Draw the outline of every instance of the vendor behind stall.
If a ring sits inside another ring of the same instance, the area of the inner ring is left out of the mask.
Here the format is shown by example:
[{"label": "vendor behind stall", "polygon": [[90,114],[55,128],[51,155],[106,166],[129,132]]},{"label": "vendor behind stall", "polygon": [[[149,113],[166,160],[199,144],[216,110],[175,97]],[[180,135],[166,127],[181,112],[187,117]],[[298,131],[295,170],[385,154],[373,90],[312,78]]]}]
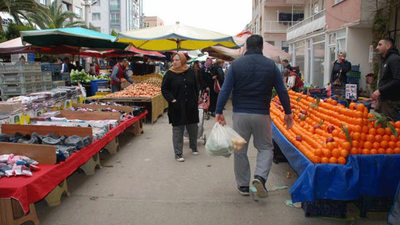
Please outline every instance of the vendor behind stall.
[{"label": "vendor behind stall", "polygon": [[121,83],[122,83],[121,79],[124,78],[129,82],[132,84],[133,82],[129,75],[126,72],[128,71],[125,69],[129,68],[129,64],[128,60],[124,59],[122,61],[116,64],[113,68],[113,70],[111,76],[111,88],[113,93],[121,90]]}]

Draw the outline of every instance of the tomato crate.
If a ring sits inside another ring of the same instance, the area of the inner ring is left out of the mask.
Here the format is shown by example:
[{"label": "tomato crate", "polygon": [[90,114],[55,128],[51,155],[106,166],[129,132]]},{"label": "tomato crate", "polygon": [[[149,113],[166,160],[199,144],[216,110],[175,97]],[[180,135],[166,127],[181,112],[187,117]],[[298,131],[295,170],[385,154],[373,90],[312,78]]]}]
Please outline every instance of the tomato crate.
[{"label": "tomato crate", "polygon": [[322,199],[315,199],[315,201],[313,202],[302,202],[302,209],[303,209],[305,213],[305,217],[327,217],[346,218],[347,210],[347,202],[345,201],[336,200]]},{"label": "tomato crate", "polygon": [[367,212],[386,212],[390,211],[391,208],[394,203],[394,196],[384,197],[380,197],[368,195],[361,195],[359,199],[355,202],[355,204],[360,210],[360,216],[365,219]]}]

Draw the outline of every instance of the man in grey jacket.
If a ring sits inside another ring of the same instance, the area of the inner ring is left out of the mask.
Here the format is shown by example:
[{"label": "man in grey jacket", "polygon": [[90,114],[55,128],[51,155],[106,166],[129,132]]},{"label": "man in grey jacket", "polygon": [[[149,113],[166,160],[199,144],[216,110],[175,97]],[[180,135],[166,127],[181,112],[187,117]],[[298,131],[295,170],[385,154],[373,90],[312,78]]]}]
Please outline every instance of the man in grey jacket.
[{"label": "man in grey jacket", "polygon": [[232,91],[233,117],[233,129],[246,140],[247,144],[240,150],[234,153],[234,168],[238,192],[245,196],[249,195],[249,186],[251,177],[250,164],[247,155],[248,146],[251,135],[253,135],[255,148],[258,150],[256,168],[252,183],[257,190],[257,195],[261,198],[265,198],[267,195],[265,184],[271,168],[273,156],[272,130],[270,112],[270,105],[272,94],[272,89],[275,88],[279,96],[280,101],[285,111],[284,122],[289,130],[293,124],[293,119],[290,104],[290,99],[279,70],[276,66],[273,60],[269,59],[263,55],[262,51],[263,47],[263,38],[259,35],[252,35],[246,40],[247,50],[245,55],[233,61],[228,71],[221,91],[218,98],[216,110],[216,119],[220,124],[225,125],[226,123],[223,113],[223,109]]}]

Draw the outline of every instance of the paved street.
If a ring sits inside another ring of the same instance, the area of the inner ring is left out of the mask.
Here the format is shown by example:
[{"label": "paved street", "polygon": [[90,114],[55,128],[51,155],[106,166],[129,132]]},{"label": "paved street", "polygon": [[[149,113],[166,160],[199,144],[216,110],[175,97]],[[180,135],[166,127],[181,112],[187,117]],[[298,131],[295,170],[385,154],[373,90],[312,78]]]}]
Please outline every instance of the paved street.
[{"label": "paved street", "polygon": [[[302,209],[294,208],[286,205],[285,201],[291,199],[288,189],[279,190],[270,192],[268,198],[261,202],[253,201],[252,197],[243,197],[236,192],[233,168],[233,158],[215,157],[207,157],[202,141],[198,141],[200,156],[192,156],[189,151],[188,140],[185,138],[184,155],[186,162],[180,163],[175,161],[172,146],[172,131],[166,113],[153,125],[147,123],[144,127],[144,134],[136,137],[126,134],[122,135],[121,142],[121,148],[117,154],[113,155],[102,153],[102,164],[108,166],[97,170],[94,175],[88,176],[78,172],[69,177],[68,183],[71,196],[62,198],[61,205],[54,207],[48,207],[45,201],[41,201],[36,204],[39,219],[43,225],[73,224],[82,225],[95,224],[99,225],[108,224],[197,224],[201,225],[210,224],[375,224],[386,224],[386,213],[370,213],[368,219],[359,219],[357,209],[349,203],[349,218],[345,220],[324,218],[306,218]],[[288,163],[274,164],[266,188],[271,189],[275,186],[292,185],[295,181],[297,176]],[[251,164],[254,168],[256,151],[251,143],[249,152]],[[214,123],[213,118],[204,122],[207,136]],[[228,106],[227,114],[228,124],[232,124],[231,117],[231,107]],[[293,176],[288,180],[285,175],[289,170]]]}]

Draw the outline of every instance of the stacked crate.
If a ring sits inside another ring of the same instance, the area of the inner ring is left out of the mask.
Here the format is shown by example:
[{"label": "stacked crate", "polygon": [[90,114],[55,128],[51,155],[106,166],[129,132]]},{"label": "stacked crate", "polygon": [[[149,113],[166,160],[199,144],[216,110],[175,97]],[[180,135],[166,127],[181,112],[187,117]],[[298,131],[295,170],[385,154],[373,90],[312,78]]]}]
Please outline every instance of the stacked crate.
[{"label": "stacked crate", "polygon": [[42,84],[43,90],[41,91],[45,91],[50,90],[53,88],[53,81],[57,81],[62,80],[61,77],[61,64],[46,63],[42,63],[41,65],[41,69],[43,74],[43,86]]},{"label": "stacked crate", "polygon": [[43,84],[43,76],[41,70],[40,64],[32,63],[28,63],[24,64],[0,64],[0,83],[1,97],[3,101],[11,97],[16,96],[28,94],[40,90]]}]

